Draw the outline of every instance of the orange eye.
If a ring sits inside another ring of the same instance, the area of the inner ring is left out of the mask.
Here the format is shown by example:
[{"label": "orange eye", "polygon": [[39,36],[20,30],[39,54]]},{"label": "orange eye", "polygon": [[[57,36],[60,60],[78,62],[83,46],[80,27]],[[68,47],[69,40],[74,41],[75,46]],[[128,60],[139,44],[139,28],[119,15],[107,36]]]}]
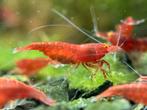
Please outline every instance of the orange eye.
[{"label": "orange eye", "polygon": [[110,38],[114,36],[114,32],[110,31],[109,33],[108,31],[108,38]]},{"label": "orange eye", "polygon": [[104,44],[104,48],[108,48],[110,46],[108,44]]}]

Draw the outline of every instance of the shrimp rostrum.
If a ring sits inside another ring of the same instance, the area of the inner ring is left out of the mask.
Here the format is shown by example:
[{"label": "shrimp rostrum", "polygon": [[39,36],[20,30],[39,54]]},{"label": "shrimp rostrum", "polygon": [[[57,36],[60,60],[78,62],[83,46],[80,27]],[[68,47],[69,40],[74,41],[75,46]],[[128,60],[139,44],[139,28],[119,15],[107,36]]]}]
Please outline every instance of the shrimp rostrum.
[{"label": "shrimp rostrum", "polygon": [[17,48],[16,47],[16,52],[20,51],[29,50],[37,50],[42,52],[47,56],[53,60],[60,62],[63,64],[82,64],[87,67],[96,67],[96,64],[98,68],[102,71],[105,78],[106,78],[106,73],[105,69],[102,68],[103,64],[109,65],[108,66],[110,69],[109,64],[109,63],[102,59],[107,53],[114,52],[120,50],[121,50],[118,46],[114,46],[103,43],[94,43],[78,44],[74,44],[63,42],[36,42],[23,47]]}]

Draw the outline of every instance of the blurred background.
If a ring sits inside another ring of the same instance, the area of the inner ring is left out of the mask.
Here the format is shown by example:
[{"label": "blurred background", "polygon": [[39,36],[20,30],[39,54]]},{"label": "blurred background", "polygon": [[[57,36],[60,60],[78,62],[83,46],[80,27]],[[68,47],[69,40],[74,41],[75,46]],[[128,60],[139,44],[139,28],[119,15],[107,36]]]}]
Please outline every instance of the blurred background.
[{"label": "blurred background", "polygon": [[[58,39],[52,37],[57,37],[60,39],[65,40],[69,40],[73,42],[79,42],[84,39],[86,39],[83,34],[79,33],[76,29],[72,27],[64,20],[53,12],[52,13],[52,9],[56,9],[70,19],[70,20],[81,28],[86,30],[92,33],[93,29],[92,17],[90,11],[90,7],[93,7],[97,18],[96,18],[98,23],[98,27],[100,31],[109,31],[114,29],[116,24],[117,24],[121,21],[120,20],[130,16],[134,17],[136,19],[146,19],[147,17],[146,12],[147,14],[147,10],[146,8],[147,4],[147,0],[129,0],[125,1],[117,0],[89,0],[91,1],[85,0],[66,0],[62,1],[56,0],[45,0],[41,1],[37,0],[1,0],[0,5],[0,27],[1,39],[2,37],[6,38],[5,33],[8,37],[15,38],[13,37],[18,36],[21,38],[26,39],[30,39],[30,37],[34,37],[31,39],[40,39],[38,38],[45,35],[50,39]],[[31,30],[39,26],[44,25],[54,25],[52,24],[63,25],[67,25],[69,26],[64,26],[48,27],[35,31],[30,34],[28,34]],[[138,26],[139,29],[136,30],[137,34],[146,35],[146,27],[145,26],[147,22],[143,24]],[[77,39],[74,38],[76,37]]]},{"label": "blurred background", "polygon": [[[53,12],[52,9],[55,9],[67,17],[75,24],[85,31],[86,31],[93,35],[93,28],[92,17],[90,11],[90,7],[93,7],[95,12],[98,25],[98,31],[107,31],[114,30],[116,24],[120,23],[120,19],[121,20],[129,16],[131,16],[136,19],[147,19],[147,0],[90,0],[63,0],[65,1],[57,0],[2,0],[0,2],[0,57],[1,55],[0,62],[0,69],[6,67],[5,62],[7,66],[12,63],[11,62],[14,56],[11,51],[15,48],[34,41],[65,41],[77,43],[81,43],[90,41],[91,42],[96,42],[91,40],[86,36],[74,28],[63,19]],[[137,26],[134,33],[135,37],[143,37],[147,36],[147,21]],[[35,29],[40,28],[40,26],[44,26],[46,28],[42,28],[37,30]],[[51,25],[47,28],[46,25]]]}]

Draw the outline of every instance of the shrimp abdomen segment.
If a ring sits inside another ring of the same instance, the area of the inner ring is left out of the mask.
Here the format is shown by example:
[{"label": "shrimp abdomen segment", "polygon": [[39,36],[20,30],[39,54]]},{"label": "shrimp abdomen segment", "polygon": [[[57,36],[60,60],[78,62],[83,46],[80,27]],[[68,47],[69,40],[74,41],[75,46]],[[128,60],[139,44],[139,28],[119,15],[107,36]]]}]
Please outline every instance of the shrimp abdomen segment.
[{"label": "shrimp abdomen segment", "polygon": [[77,50],[77,46],[76,44],[72,44],[63,42],[36,42],[21,48],[17,48],[17,51],[32,50],[37,50],[42,52],[47,56],[53,60],[56,60],[64,64],[73,63],[75,63],[74,58],[73,58],[76,54]]}]

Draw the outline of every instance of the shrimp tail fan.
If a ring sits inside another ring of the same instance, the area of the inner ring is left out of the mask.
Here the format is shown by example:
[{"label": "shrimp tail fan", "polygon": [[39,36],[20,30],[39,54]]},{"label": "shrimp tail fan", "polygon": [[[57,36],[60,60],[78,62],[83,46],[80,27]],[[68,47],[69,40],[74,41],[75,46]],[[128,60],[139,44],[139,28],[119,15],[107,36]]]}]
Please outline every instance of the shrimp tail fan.
[{"label": "shrimp tail fan", "polygon": [[23,47],[15,48],[13,51],[13,53],[15,53],[28,50],[36,50],[40,51],[45,48],[45,43],[43,42],[33,42],[35,43],[31,43],[30,45],[27,45]]},{"label": "shrimp tail fan", "polygon": [[31,97],[33,97],[35,99],[39,100],[45,104],[50,106],[55,105],[56,102],[52,99],[47,97],[44,93],[39,90],[33,88],[32,90],[34,91],[30,92]]}]

